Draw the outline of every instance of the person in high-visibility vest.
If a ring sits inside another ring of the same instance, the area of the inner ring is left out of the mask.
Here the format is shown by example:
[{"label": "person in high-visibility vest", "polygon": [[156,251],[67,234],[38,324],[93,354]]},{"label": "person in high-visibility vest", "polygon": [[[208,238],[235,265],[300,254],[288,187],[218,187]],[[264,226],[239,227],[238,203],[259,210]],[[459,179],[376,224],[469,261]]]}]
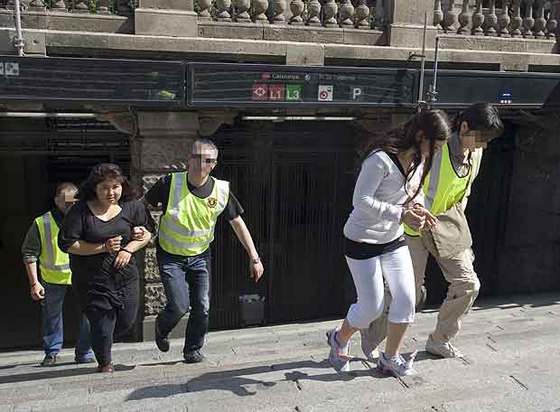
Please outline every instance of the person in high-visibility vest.
[{"label": "person in high-visibility vest", "polygon": [[[417,305],[425,296],[424,282],[426,265],[429,254],[434,257],[441,269],[446,280],[449,284],[447,295],[440,309],[437,324],[434,331],[429,335],[426,344],[426,351],[440,357],[451,358],[464,356],[450,341],[458,334],[461,327],[461,319],[470,309],[479,293],[480,283],[473,266],[474,258],[471,234],[464,212],[473,182],[479,171],[483,151],[489,141],[503,133],[503,125],[496,107],[486,103],[476,103],[459,113],[455,120],[453,132],[449,142],[435,158],[431,171],[423,187],[424,199],[423,204],[438,220],[432,229],[419,232],[409,227],[405,229],[406,238],[413,262],[416,283]],[[362,348],[366,356],[372,357],[375,350],[385,337],[386,315],[380,317],[362,331]]]},{"label": "person in high-visibility vest", "polygon": [[353,208],[344,226],[344,254],[356,288],[357,300],[350,307],[344,320],[340,326],[327,332],[327,340],[330,347],[329,362],[338,371],[350,371],[349,349],[351,336],[381,315],[384,308],[384,279],[389,286],[393,299],[389,308],[389,321],[387,325],[387,344],[384,352],[380,354],[377,365],[381,372],[395,376],[407,376],[415,373],[412,367],[415,353],[406,358],[399,352],[407,329],[413,321],[415,314],[415,283],[413,267],[409,251],[404,238],[404,223],[419,228],[435,223],[435,219],[427,210],[415,205],[436,153],[447,143],[451,130],[446,113],[440,110],[424,110],[409,119],[405,124],[390,131],[370,147],[362,164],[354,189],[352,201]]},{"label": "person in high-visibility vest", "polygon": [[[54,199],[55,207],[49,211],[35,219],[28,231],[22,246],[23,259],[30,285],[31,298],[35,301],[41,302],[42,318],[42,339],[45,356],[40,365],[44,366],[51,366],[55,364],[63,343],[63,304],[65,296],[72,283],[72,275],[69,265],[69,256],[60,250],[57,243],[57,239],[62,219],[75,202],[77,187],[71,183],[65,182],[57,185]],[[94,357],[90,344],[90,326],[86,316],[82,314],[79,328],[79,332],[75,350],[75,362],[80,363],[88,363],[95,362]]]},{"label": "person in high-visibility vest", "polygon": [[184,358],[187,363],[197,363],[205,360],[201,350],[204,344],[208,328],[210,301],[210,246],[214,238],[214,230],[218,217],[224,212],[237,237],[248,254],[250,275],[256,282],[262,276],[264,269],[249,231],[241,216],[243,209],[231,191],[229,182],[217,179],[210,175],[218,161],[218,149],[213,142],[207,139],[198,139],[193,142],[188,158],[188,170],[184,172],[172,173],[160,179],[145,195],[145,200],[154,207],[162,204],[163,214],[160,221],[157,245],[157,256],[160,273],[167,300],[167,304],[157,317],[155,324],[155,339],[157,347],[165,353],[169,350],[168,335],[190,308],[183,351]]}]

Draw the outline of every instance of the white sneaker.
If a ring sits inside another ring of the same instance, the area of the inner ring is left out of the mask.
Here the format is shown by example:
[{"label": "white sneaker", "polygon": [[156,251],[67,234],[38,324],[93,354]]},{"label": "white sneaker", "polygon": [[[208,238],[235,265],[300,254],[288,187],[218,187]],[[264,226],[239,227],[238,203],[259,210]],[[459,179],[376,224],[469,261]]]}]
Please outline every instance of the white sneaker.
[{"label": "white sneaker", "polygon": [[331,349],[329,355],[329,362],[334,369],[340,372],[350,372],[350,359],[349,355],[350,341],[344,346],[340,346],[336,338],[338,330],[336,329],[331,330],[326,333],[328,343]]},{"label": "white sneaker", "polygon": [[381,371],[382,373],[390,375],[397,377],[407,376],[416,374],[416,371],[412,367],[414,360],[416,356],[417,352],[415,351],[407,361],[400,354],[390,358],[383,352],[381,352],[377,361],[377,366]]},{"label": "white sneaker", "polygon": [[425,347],[426,351],[434,355],[439,356],[445,358],[458,358],[463,357],[463,354],[449,342],[443,342],[435,341],[432,337],[432,335],[430,335],[426,343]]}]

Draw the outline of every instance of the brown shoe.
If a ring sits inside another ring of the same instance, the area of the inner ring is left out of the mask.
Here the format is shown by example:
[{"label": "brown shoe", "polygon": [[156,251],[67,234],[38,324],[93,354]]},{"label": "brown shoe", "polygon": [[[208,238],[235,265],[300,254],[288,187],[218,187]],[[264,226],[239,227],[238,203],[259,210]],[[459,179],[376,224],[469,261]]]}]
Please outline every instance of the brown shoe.
[{"label": "brown shoe", "polygon": [[103,373],[112,373],[114,372],[114,368],[112,363],[108,363],[110,364],[102,365],[104,366],[100,365],[98,367],[98,372]]}]

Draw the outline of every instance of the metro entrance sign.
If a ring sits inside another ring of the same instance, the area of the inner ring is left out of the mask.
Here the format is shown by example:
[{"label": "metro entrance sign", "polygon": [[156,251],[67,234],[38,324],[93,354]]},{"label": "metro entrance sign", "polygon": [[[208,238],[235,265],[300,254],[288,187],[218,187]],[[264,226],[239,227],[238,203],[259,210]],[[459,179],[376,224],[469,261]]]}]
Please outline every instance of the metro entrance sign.
[{"label": "metro entrance sign", "polygon": [[194,107],[253,107],[332,106],[412,106],[415,102],[416,88],[416,71],[407,69],[372,68],[355,68],[342,70],[338,67],[300,67],[265,65],[206,63],[188,63],[188,88],[190,92],[187,104]]}]

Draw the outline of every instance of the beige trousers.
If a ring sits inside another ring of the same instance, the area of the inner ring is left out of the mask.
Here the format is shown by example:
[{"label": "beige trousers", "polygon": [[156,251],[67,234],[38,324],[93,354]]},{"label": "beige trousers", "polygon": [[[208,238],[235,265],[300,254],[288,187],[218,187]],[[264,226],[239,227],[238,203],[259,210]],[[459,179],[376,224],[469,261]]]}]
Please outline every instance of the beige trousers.
[{"label": "beige trousers", "polygon": [[[420,237],[406,237],[413,264],[416,286],[416,292],[417,300],[421,295],[421,289],[425,281],[425,271],[428,258],[430,254],[435,258],[441,269],[446,280],[449,284],[447,295],[440,309],[436,327],[431,337],[437,341],[447,342],[456,336],[461,327],[461,319],[469,311],[478,295],[480,283],[473,267],[474,256],[471,247],[453,256],[444,258],[439,256],[430,233],[425,233]],[[371,323],[368,329],[361,330],[362,339],[366,339],[371,347],[377,347],[386,337],[387,315],[387,310],[384,310],[383,314],[377,319]],[[384,299],[387,305],[390,299]]]}]

